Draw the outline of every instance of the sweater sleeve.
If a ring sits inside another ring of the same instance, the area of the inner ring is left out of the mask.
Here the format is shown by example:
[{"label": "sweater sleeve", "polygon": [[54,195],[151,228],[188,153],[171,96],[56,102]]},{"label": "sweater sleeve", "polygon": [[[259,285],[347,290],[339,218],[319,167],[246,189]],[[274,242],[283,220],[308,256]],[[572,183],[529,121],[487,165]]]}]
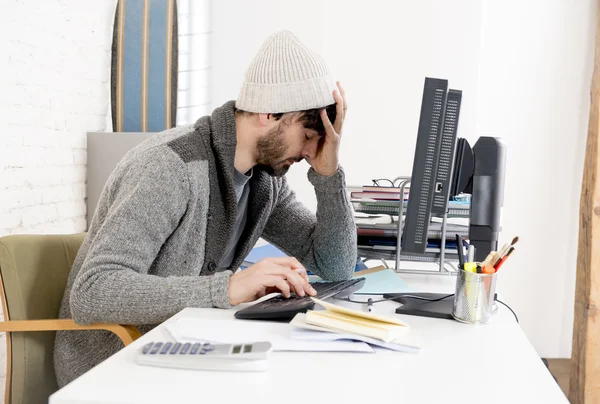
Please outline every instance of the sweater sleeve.
[{"label": "sweater sleeve", "polygon": [[174,153],[156,152],[151,148],[125,167],[119,167],[115,177],[108,186],[108,206],[103,220],[89,235],[89,247],[81,268],[74,280],[70,295],[70,306],[73,319],[80,324],[103,322],[126,324],[156,324],[162,322],[186,307],[230,307],[228,295],[228,284],[231,271],[225,271],[209,276],[181,276],[161,277],[149,274],[148,271],[166,240],[172,233],[185,213],[190,195],[188,172],[184,162]]},{"label": "sweater sleeve", "polygon": [[308,172],[308,178],[315,190],[317,201],[316,215],[303,205],[296,197],[283,177],[277,202],[268,221],[264,231],[263,237],[283,250],[289,255],[297,258],[307,269],[326,280],[342,280],[351,278],[357,261],[357,248],[356,229],[351,206],[346,194],[344,173],[341,166],[336,173],[327,177],[319,175],[311,167]]}]

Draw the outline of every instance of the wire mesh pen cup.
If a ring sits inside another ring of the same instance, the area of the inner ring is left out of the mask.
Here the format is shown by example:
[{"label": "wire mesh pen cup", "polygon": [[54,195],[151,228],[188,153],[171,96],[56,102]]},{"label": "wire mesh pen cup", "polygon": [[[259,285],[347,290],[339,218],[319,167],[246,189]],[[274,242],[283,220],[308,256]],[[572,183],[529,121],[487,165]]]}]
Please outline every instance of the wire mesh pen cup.
[{"label": "wire mesh pen cup", "polygon": [[490,322],[494,313],[494,298],[497,278],[496,273],[488,274],[476,273],[460,270],[457,274],[453,308],[452,315],[455,319],[461,322],[475,324],[485,324]]}]

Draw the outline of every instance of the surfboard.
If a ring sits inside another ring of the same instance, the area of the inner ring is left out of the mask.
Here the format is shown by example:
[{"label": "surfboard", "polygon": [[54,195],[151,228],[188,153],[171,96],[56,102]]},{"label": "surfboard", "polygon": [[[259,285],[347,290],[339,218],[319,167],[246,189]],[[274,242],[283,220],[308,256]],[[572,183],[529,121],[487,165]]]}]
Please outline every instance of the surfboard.
[{"label": "surfboard", "polygon": [[114,20],[111,60],[111,105],[113,132],[156,132],[176,126],[178,61],[177,8],[176,0],[118,0]]}]

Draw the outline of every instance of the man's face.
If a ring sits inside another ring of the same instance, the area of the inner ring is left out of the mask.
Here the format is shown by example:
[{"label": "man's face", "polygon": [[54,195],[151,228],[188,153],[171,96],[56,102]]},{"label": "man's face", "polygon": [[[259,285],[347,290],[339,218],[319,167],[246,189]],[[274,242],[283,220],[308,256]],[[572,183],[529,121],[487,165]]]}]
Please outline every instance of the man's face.
[{"label": "man's face", "polygon": [[257,141],[257,163],[265,168],[267,172],[274,176],[281,176],[285,175],[293,163],[302,161],[304,159],[310,160],[314,158],[319,148],[321,137],[316,130],[306,129],[298,120],[299,114],[293,113],[284,115],[281,119],[277,120],[270,118],[267,132]]}]

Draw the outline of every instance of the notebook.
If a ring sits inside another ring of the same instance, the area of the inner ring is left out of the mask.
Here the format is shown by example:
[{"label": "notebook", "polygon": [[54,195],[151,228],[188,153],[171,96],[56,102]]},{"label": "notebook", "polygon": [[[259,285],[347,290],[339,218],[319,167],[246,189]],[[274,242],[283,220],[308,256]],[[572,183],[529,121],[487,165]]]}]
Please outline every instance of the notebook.
[{"label": "notebook", "polygon": [[417,336],[408,335],[390,342],[386,342],[378,339],[360,335],[336,331],[336,330],[311,325],[306,323],[306,313],[298,313],[289,324],[293,327],[290,333],[291,340],[308,341],[355,341],[367,343],[372,346],[400,352],[417,353],[422,351]]},{"label": "notebook", "polygon": [[409,326],[399,319],[351,309],[337,305],[312,297],[313,301],[324,308],[326,310],[310,310],[306,312],[305,320],[307,324],[320,327],[327,329],[374,338],[386,342],[390,342],[406,335],[410,332]]}]

